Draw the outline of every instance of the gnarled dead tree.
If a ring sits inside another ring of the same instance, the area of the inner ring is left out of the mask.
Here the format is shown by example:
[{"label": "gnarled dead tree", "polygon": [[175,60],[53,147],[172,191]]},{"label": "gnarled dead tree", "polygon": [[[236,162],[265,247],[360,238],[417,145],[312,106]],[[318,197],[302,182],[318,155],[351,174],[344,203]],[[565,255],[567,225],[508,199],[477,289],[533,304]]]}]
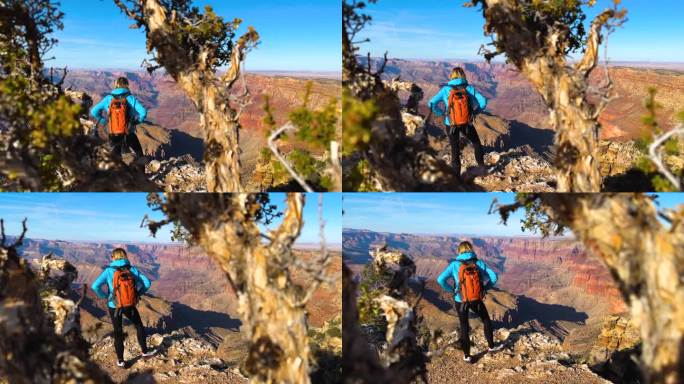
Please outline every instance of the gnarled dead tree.
[{"label": "gnarled dead tree", "polygon": [[[77,382],[82,383],[111,383],[109,377],[95,364],[89,360],[87,345],[80,336],[80,329],[73,311],[78,311],[77,304],[56,295],[47,295],[45,302],[51,313],[49,318],[45,312],[43,301],[40,296],[41,284],[29,267],[27,261],[19,256],[17,249],[22,243],[26,230],[25,220],[24,229],[18,240],[11,244],[7,244],[3,227],[1,231],[2,239],[0,246],[0,381],[4,379],[11,383],[28,384],[39,383],[43,384]],[[47,287],[54,290],[62,287],[54,286]],[[43,275],[51,273],[43,270]]]},{"label": "gnarled dead tree", "polygon": [[[194,104],[200,114],[200,124],[205,134],[205,147],[204,156],[207,178],[207,188],[209,192],[242,192],[240,177],[239,117],[243,110],[247,91],[238,96],[231,94],[231,89],[240,76],[241,67],[245,54],[258,43],[259,35],[252,27],[235,41],[236,30],[241,24],[240,18],[227,23],[207,6],[203,14],[196,8],[191,8],[189,0],[181,0],[170,2],[158,0],[114,0],[117,6],[140,27],[145,29],[148,52],[153,53],[156,65],[147,67],[150,72],[162,66],[179,85]],[[218,68],[228,64],[228,70],[221,76],[217,75]]]},{"label": "gnarled dead tree", "polygon": [[[569,228],[591,253],[604,262],[611,272],[631,309],[631,316],[636,325],[640,326],[643,345],[641,358],[646,381],[652,383],[674,384],[684,382],[684,204],[677,209],[658,213],[652,197],[645,194],[542,194],[520,195],[515,204],[497,207],[505,222],[511,211],[523,207],[527,207],[526,227],[541,230],[543,234],[559,233],[565,228]],[[659,218],[669,222],[669,226],[662,223]]]},{"label": "gnarled dead tree", "polygon": [[393,370],[386,368],[381,364],[378,354],[371,349],[366,338],[361,331],[359,324],[359,316],[357,308],[357,285],[352,278],[352,273],[347,266],[343,264],[343,361],[343,369],[346,383],[408,383],[408,377],[403,377]]},{"label": "gnarled dead tree", "polygon": [[[485,59],[490,60],[503,52],[510,63],[514,65],[524,74],[539,93],[549,109],[551,122],[556,131],[555,143],[558,192],[600,192],[602,183],[599,172],[597,147],[598,139],[598,117],[610,99],[610,79],[601,91],[599,104],[593,104],[588,101],[587,94],[590,89],[588,82],[589,75],[597,64],[599,48],[603,38],[602,30],[606,27],[609,31],[624,21],[625,11],[615,8],[603,10],[592,22],[586,40],[583,22],[585,16],[581,8],[586,2],[593,5],[593,1],[540,2],[529,0],[473,0],[469,5],[481,5],[485,21],[485,35],[493,37],[494,51],[485,50]],[[568,62],[568,53],[583,48],[583,55],[579,61],[573,64]]]},{"label": "gnarled dead tree", "polygon": [[[344,314],[343,329],[343,354],[345,358],[345,371],[347,382],[375,382],[383,377],[388,382],[405,383],[418,381],[427,382],[426,371],[427,355],[418,341],[418,327],[422,320],[416,308],[422,296],[414,297],[410,293],[409,282],[415,273],[416,267],[412,259],[401,252],[383,247],[369,251],[374,261],[367,265],[362,275],[361,294],[357,296],[356,285],[351,279],[351,272],[344,265],[343,310]],[[370,346],[369,340],[361,331],[359,326],[361,321],[366,321],[365,327],[367,335],[374,334],[375,351]],[[378,313],[382,313],[382,326],[377,320]],[[377,336],[381,336],[385,343],[379,344]],[[415,299],[413,303],[409,303],[409,298]]]},{"label": "gnarled dead tree", "polygon": [[[162,225],[172,222],[180,224],[187,233],[186,239],[200,246],[221,266],[238,297],[240,313],[249,343],[249,349],[245,367],[252,383],[308,383],[310,370],[306,313],[305,306],[321,282],[328,281],[325,272],[330,261],[330,254],[324,249],[317,260],[302,260],[293,254],[292,247],[300,233],[303,223],[302,212],[305,201],[304,195],[292,193],[287,196],[287,209],[278,228],[266,234],[260,231],[259,222],[270,221],[274,213],[274,207],[268,203],[268,196],[264,194],[170,194],[164,199],[157,195],[150,195],[150,205],[166,213],[166,221],[148,223],[153,233]],[[308,286],[302,286],[294,282],[292,276],[296,269],[308,274]]]}]

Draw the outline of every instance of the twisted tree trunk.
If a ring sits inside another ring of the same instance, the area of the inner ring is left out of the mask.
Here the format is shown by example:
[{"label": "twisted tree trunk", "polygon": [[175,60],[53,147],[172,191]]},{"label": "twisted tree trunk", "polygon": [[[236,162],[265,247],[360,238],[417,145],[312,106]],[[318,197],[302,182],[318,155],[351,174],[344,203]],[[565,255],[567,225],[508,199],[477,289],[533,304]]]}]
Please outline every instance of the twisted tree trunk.
[{"label": "twisted tree trunk", "polygon": [[590,252],[604,261],[617,281],[621,291],[630,305],[632,318],[641,328],[642,346],[642,361],[645,366],[646,378],[649,383],[674,384],[684,382],[684,206],[680,206],[679,210],[669,215],[672,226],[666,229],[659,220],[655,205],[650,197],[644,195],[624,194],[609,195],[605,194],[572,195],[568,194],[544,194],[541,198],[550,215],[555,221],[572,229],[575,236],[585,244]]},{"label": "twisted tree trunk", "polygon": [[171,11],[158,0],[138,0],[134,2],[139,8],[132,10],[123,4],[123,0],[113,1],[130,17],[146,28],[148,52],[154,50],[156,54],[156,61],[165,68],[192,101],[200,114],[200,124],[205,134],[205,147],[204,158],[207,177],[207,188],[209,192],[241,192],[239,149],[239,112],[230,103],[230,90],[240,74],[241,64],[248,46],[258,40],[258,34],[252,29],[236,41],[232,47],[229,70],[219,78],[215,73],[216,52],[219,48],[211,41],[186,45],[180,42],[182,30],[178,31],[178,25],[184,23],[183,16]]},{"label": "twisted tree trunk", "polygon": [[252,383],[309,383],[309,351],[305,305],[305,301],[298,286],[293,283],[287,266],[293,263],[292,247],[302,228],[302,211],[305,197],[300,194],[289,194],[287,200],[287,211],[279,228],[268,235],[269,243],[262,242],[262,236],[254,215],[261,207],[252,194],[221,195],[175,194],[170,196],[166,209],[169,217],[179,221],[192,235],[194,240],[220,265],[238,296],[239,302],[238,308],[250,341],[248,356],[245,365]]},{"label": "twisted tree trunk", "polygon": [[204,140],[205,144],[204,157],[207,180],[207,191],[212,192],[242,192],[240,172],[239,147],[239,121],[235,118],[236,112],[228,104],[228,100],[217,87],[202,83],[201,79],[206,78],[206,74],[191,73],[178,75],[178,83],[185,92],[195,104],[200,114],[200,124],[205,134]]},{"label": "twisted tree trunk", "polygon": [[551,112],[551,120],[556,130],[556,134],[554,139],[556,150],[555,159],[557,186],[558,191],[563,192],[577,191],[592,192],[599,192],[601,188],[601,177],[599,172],[598,141],[598,121],[587,117],[592,113],[584,100],[584,94],[574,86],[576,80],[566,76],[562,76],[560,81],[561,87],[554,102],[555,107]]},{"label": "twisted tree trunk", "polygon": [[588,87],[587,78],[596,65],[599,47],[602,39],[602,29],[613,17],[622,17],[613,9],[607,9],[597,16],[592,22],[582,59],[573,66],[567,63],[567,25],[544,25],[542,30],[534,30],[523,14],[521,4],[526,0],[473,0],[472,4],[481,4],[486,22],[484,31],[488,35],[495,35],[496,53],[488,53],[490,58],[499,53],[505,53],[510,62],[524,74],[540,94],[548,107],[552,124],[556,131],[555,142],[556,151],[557,187],[558,192],[600,192],[602,181],[600,177],[597,148],[598,116],[605,104],[593,105],[586,98]]}]

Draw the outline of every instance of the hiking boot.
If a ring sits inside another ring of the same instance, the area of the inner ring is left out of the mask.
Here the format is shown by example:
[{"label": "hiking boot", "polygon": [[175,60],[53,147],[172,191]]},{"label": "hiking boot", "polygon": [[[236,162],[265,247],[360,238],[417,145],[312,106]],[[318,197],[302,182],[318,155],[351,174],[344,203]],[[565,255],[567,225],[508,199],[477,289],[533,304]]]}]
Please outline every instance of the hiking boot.
[{"label": "hiking boot", "polygon": [[503,349],[504,348],[504,344],[501,343],[489,348],[488,351],[489,353],[496,352],[497,352]]},{"label": "hiking boot", "polygon": [[125,368],[126,364],[125,361],[118,361],[117,364],[117,366],[121,368]]},{"label": "hiking boot", "polygon": [[143,357],[150,357],[156,354],[157,352],[157,348],[150,350],[147,352],[142,354]]},{"label": "hiking boot", "polygon": [[468,363],[472,363],[473,361],[472,357],[470,356],[464,356],[463,360]]}]

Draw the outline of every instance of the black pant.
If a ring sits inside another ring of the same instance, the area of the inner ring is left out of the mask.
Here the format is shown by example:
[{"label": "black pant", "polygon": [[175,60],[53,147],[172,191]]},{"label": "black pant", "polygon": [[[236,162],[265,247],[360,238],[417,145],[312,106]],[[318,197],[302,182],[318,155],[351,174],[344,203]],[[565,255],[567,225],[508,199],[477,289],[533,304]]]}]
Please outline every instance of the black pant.
[{"label": "black pant", "polygon": [[461,346],[465,356],[470,356],[470,335],[469,314],[469,310],[474,311],[482,320],[484,327],[484,335],[490,348],[494,347],[492,324],[485,305],[481,300],[464,303],[455,302],[455,304],[460,323],[460,338]]},{"label": "black pant", "polygon": [[452,160],[452,166],[459,176],[461,172],[460,149],[460,135],[461,131],[464,131],[465,135],[471,142],[473,144],[475,157],[479,166],[484,166],[484,157],[482,145],[477,132],[473,125],[469,124],[464,126],[453,126],[447,127],[447,136],[448,136],[451,148]]},{"label": "black pant", "polygon": [[123,319],[124,314],[136,328],[137,338],[138,342],[143,353],[147,353],[148,351],[146,344],[146,333],[139,314],[135,306],[130,307],[120,308],[116,309],[112,308],[108,308],[110,317],[113,325],[114,330],[115,348],[118,361],[123,361],[124,350]]},{"label": "black pant", "polygon": [[136,134],[134,133],[128,133],[130,134],[113,135],[109,134],[109,141],[112,148],[112,151],[120,156],[129,148],[133,150],[137,157],[143,157],[143,152],[141,144]]}]

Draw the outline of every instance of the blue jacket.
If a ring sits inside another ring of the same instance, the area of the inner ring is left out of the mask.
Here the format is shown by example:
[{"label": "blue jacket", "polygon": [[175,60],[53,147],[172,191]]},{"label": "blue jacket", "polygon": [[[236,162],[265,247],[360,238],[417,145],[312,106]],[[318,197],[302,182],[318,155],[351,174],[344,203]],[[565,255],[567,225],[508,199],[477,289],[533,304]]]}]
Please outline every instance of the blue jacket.
[{"label": "blue jacket", "polygon": [[[466,90],[469,95],[469,99],[472,105],[472,109],[475,114],[484,111],[487,105],[487,99],[472,86],[468,84],[466,80],[459,78],[450,81],[429,101],[428,105],[437,118],[438,117],[446,114],[444,122],[448,127],[450,124],[448,116],[446,112],[448,105],[448,100],[453,86],[466,85]],[[439,104],[443,102],[443,106]]]},{"label": "blue jacket", "polygon": [[[114,302],[113,289],[113,280],[115,268],[127,265],[131,265],[129,261],[124,259],[119,259],[111,262],[109,266],[105,269],[93,283],[91,289],[101,298],[108,298],[108,306],[111,308],[117,308]],[[130,270],[133,275],[136,279],[136,288],[140,296],[149,289],[151,284],[149,279],[145,275],[138,271],[135,267],[131,267]],[[108,293],[105,293],[102,289],[102,285],[106,283],[108,287]]]},{"label": "blue jacket", "polygon": [[141,123],[145,120],[147,113],[146,108],[132,95],[128,89],[124,88],[116,88],[110,94],[106,96],[96,105],[91,109],[91,116],[96,119],[98,124],[106,123],[107,119],[103,116],[103,112],[109,111],[109,107],[114,95],[115,96],[125,96],[129,105],[137,114],[137,118],[131,126],[131,133],[134,132],[135,123]]},{"label": "blue jacket", "polygon": [[[460,295],[460,290],[458,277],[459,269],[463,261],[477,258],[475,254],[471,252],[465,252],[457,256],[456,260],[451,262],[445,270],[440,275],[437,280],[437,281],[444,290],[456,293],[454,299],[457,302],[462,302]],[[480,278],[482,279],[483,287],[487,289],[494,286],[498,279],[497,274],[491,269],[481,260],[477,260],[476,264],[480,271]],[[454,281],[454,286],[451,286],[448,281],[451,277]]]}]

